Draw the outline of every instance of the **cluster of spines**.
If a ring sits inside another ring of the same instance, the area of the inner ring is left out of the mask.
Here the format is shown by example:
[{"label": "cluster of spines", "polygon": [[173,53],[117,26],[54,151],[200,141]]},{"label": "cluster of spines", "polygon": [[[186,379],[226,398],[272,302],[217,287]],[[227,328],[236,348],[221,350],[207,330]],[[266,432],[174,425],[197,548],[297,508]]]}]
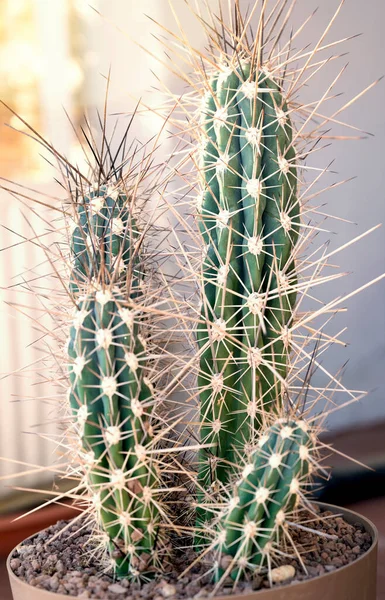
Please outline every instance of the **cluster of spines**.
[{"label": "cluster of spines", "polygon": [[[283,396],[282,382],[285,378],[290,347],[287,325],[292,319],[295,300],[295,269],[293,251],[298,237],[300,208],[297,192],[296,154],[289,111],[281,89],[271,75],[250,59],[234,64],[229,63],[208,81],[200,118],[202,131],[199,166],[202,188],[197,200],[198,223],[206,249],[202,269],[203,304],[197,334],[200,351],[199,381],[201,402],[201,438],[203,443],[212,445],[212,450],[201,451],[199,481],[206,489],[216,479],[226,482],[229,472],[225,462],[233,459],[234,437],[239,448],[253,439],[261,424],[260,417],[263,411],[278,408]],[[213,469],[213,457],[218,459]]]},{"label": "cluster of spines", "polygon": [[294,520],[293,511],[302,504],[309,489],[310,476],[317,463],[317,446],[315,434],[304,420],[284,419],[275,420],[273,425],[263,430],[256,446],[242,467],[233,486],[233,493],[221,514],[216,539],[214,543],[217,559],[216,577],[218,581],[230,575],[235,581],[271,565],[274,559],[274,551],[280,549],[289,521]]},{"label": "cluster of spines", "polygon": [[137,250],[139,235],[133,211],[133,205],[124,189],[117,187],[96,184],[84,195],[79,197],[73,208],[75,213],[72,222],[70,243],[73,265],[71,276],[71,291],[76,294],[83,286],[87,287],[89,281],[102,279],[105,284],[124,282],[128,274],[131,296],[134,292],[141,278],[139,260],[139,255]]}]

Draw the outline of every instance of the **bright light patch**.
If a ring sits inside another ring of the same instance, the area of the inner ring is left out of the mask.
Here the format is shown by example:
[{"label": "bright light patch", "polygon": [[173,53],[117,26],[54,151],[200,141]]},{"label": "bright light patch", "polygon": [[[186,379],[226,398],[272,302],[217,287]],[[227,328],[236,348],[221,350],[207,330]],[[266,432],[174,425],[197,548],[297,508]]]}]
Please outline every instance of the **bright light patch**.
[{"label": "bright light patch", "polygon": [[125,526],[129,527],[130,526],[132,522],[132,518],[130,514],[127,512],[122,512],[119,516],[119,521],[121,525],[125,527]]},{"label": "bright light patch", "polygon": [[309,425],[303,420],[298,420],[296,423],[297,427],[301,429],[305,433],[309,431]]},{"label": "bright light patch", "polygon": [[80,426],[84,425],[86,423],[89,413],[88,414],[88,409],[86,405],[81,405],[83,406],[80,406],[77,412],[77,421]]},{"label": "bright light patch", "polygon": [[139,444],[136,444],[134,450],[138,460],[140,461],[138,462],[143,462],[146,458],[146,450],[144,446]]},{"label": "bright light patch", "polygon": [[217,132],[219,130],[226,125],[226,122],[228,118],[228,112],[226,107],[219,107],[214,114],[214,127]]},{"label": "bright light patch", "polygon": [[298,494],[300,490],[300,484],[297,478],[293,478],[290,484],[290,493],[293,494]]},{"label": "bright light patch", "polygon": [[301,445],[299,450],[299,454],[300,458],[302,461],[306,461],[308,460],[310,455],[308,446],[302,445]]},{"label": "bright light patch", "polygon": [[147,504],[148,504],[151,502],[153,495],[152,489],[148,486],[144,486],[142,490],[142,494],[144,502]]},{"label": "bright light patch", "polygon": [[288,233],[292,228],[292,221],[290,217],[287,213],[283,212],[281,212],[280,215],[280,221],[285,232]]},{"label": "bright light patch", "polygon": [[110,480],[111,486],[115,489],[119,490],[123,490],[125,488],[126,484],[126,479],[124,471],[120,469],[115,469],[117,470],[112,470],[110,474]]},{"label": "bright light patch", "polygon": [[253,419],[256,417],[257,411],[257,404],[255,400],[253,400],[248,403],[246,410],[248,416]]},{"label": "bright light patch", "polygon": [[109,187],[106,194],[108,197],[115,201],[118,199],[119,195],[119,190],[111,187]]},{"label": "bright light patch", "polygon": [[228,167],[229,163],[230,157],[228,153],[223,153],[219,158],[216,164],[216,173],[218,176],[222,176]]},{"label": "bright light patch", "polygon": [[218,77],[218,87],[222,86],[226,81],[233,73],[233,69],[231,67],[225,66],[223,70],[220,73]]},{"label": "bright light patch", "polygon": [[230,499],[228,506],[229,511],[231,511],[238,506],[240,500],[239,496],[235,496]]},{"label": "bright light patch", "polygon": [[140,418],[143,414],[144,411],[141,402],[137,399],[135,398],[131,400],[131,408],[132,412],[135,417]]},{"label": "bright light patch", "polygon": [[290,347],[292,339],[292,334],[291,329],[290,329],[286,326],[284,326],[281,330],[281,335],[282,341],[284,345],[285,349],[287,349]]},{"label": "bright light patch", "polygon": [[202,212],[204,198],[204,194],[203,191],[197,195],[195,203],[196,205],[197,212],[201,214]]},{"label": "bright light patch", "polygon": [[288,290],[290,287],[290,281],[288,275],[287,275],[281,271],[279,271],[277,275],[279,289],[284,290]]},{"label": "bright light patch", "polygon": [[281,172],[285,175],[289,172],[290,166],[290,164],[286,158],[282,156],[279,156],[278,159],[278,165]]},{"label": "bright light patch", "polygon": [[105,199],[104,196],[94,196],[90,201],[90,206],[92,211],[98,213],[103,209]]},{"label": "bright light patch", "polygon": [[288,119],[287,113],[281,109],[279,108],[276,109],[276,110],[278,125],[279,123],[280,127],[284,127],[287,123]]},{"label": "bright light patch", "polygon": [[283,426],[280,432],[281,439],[290,439],[292,436],[294,432],[293,428],[292,428],[289,426]]},{"label": "bright light patch", "polygon": [[281,466],[283,457],[282,456],[281,454],[275,453],[271,455],[271,456],[269,459],[269,466],[273,469],[275,469]]},{"label": "bright light patch", "polygon": [[94,493],[91,498],[91,502],[93,506],[97,511],[101,510],[102,506],[101,498],[99,493]]},{"label": "bright light patch", "polygon": [[75,309],[74,314],[73,322],[72,322],[75,329],[78,330],[82,327],[84,321],[88,314],[88,310],[79,310]]},{"label": "bright light patch", "polygon": [[266,435],[263,435],[259,438],[258,443],[259,448],[262,448],[269,440],[269,435],[265,434]]},{"label": "bright light patch", "polygon": [[244,534],[247,539],[255,538],[256,534],[257,534],[258,528],[256,523],[252,521],[248,521],[244,526]]},{"label": "bright light patch", "polygon": [[242,479],[245,479],[253,472],[254,468],[253,464],[249,464],[245,466],[242,472]]}]

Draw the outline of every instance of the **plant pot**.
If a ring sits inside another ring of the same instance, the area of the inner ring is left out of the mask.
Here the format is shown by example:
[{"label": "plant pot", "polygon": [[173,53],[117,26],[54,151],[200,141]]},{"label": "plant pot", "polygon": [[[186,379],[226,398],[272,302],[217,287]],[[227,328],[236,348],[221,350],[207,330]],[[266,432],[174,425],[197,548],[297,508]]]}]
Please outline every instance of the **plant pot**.
[{"label": "plant pot", "polygon": [[[376,528],[370,521],[358,514],[346,509],[323,503],[318,503],[324,510],[330,510],[343,516],[347,522],[352,524],[361,523],[365,529],[372,537],[373,542],[371,548],[363,555],[355,561],[332,572],[308,580],[285,586],[255,592],[247,594],[228,596],[218,596],[215,600],[274,600],[376,600],[376,580],[378,536]],[[15,576],[10,567],[11,553],[6,562],[14,600],[69,600],[69,596],[46,591],[30,586]]]}]

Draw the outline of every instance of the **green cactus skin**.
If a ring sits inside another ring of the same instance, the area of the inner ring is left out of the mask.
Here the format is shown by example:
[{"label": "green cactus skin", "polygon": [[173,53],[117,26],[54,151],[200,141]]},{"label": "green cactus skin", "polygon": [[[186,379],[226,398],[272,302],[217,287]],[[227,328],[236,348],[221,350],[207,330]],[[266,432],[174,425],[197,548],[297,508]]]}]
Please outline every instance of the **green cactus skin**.
[{"label": "green cactus skin", "polygon": [[158,516],[154,494],[158,485],[157,472],[146,451],[152,441],[150,420],[153,403],[152,385],[145,377],[146,350],[139,334],[133,311],[128,307],[121,294],[102,289],[91,293],[79,300],[70,331],[69,347],[70,403],[78,425],[85,460],[88,464],[87,475],[88,483],[99,512],[100,525],[108,536],[110,553],[115,562],[117,575],[133,577],[138,574],[138,566],[146,561],[154,549],[157,530]]},{"label": "green cactus skin", "polygon": [[[198,199],[199,227],[207,251],[203,263],[203,303],[197,339],[201,351],[198,384],[200,388],[201,441],[212,448],[200,451],[198,473],[199,490],[207,490],[217,481],[226,484],[230,471],[227,465],[234,460],[234,438],[239,451],[253,438],[261,425],[259,416],[263,410],[278,409],[282,398],[281,380],[285,378],[290,347],[286,328],[291,320],[296,297],[293,252],[298,236],[300,212],[297,194],[296,154],[292,141],[292,127],[287,106],[279,86],[263,68],[258,74],[246,61],[240,66],[226,68],[211,79],[210,88],[205,97],[201,120],[206,143],[202,150],[200,167],[204,188]],[[200,504],[204,495],[200,492],[197,499]],[[204,507],[197,510],[204,518]],[[212,163],[216,160],[215,176]]]},{"label": "green cactus skin", "polygon": [[228,569],[219,567],[216,575],[218,580],[226,574],[237,580],[248,571],[253,571],[265,565],[270,549],[281,537],[281,531],[288,517],[298,503],[300,493],[305,491],[309,483],[309,475],[315,458],[311,455],[315,452],[314,438],[307,424],[302,420],[279,419],[260,436],[258,446],[251,455],[249,463],[244,467],[240,479],[236,482],[234,495],[225,510],[221,520],[217,546],[220,556],[218,564],[223,564],[223,557],[227,557]]},{"label": "green cactus skin", "polygon": [[85,285],[94,278],[103,275],[103,280],[107,283],[114,283],[125,280],[129,269],[134,268],[134,273],[129,273],[129,281],[135,286],[140,278],[134,276],[138,268],[138,259],[135,249],[135,243],[139,237],[135,220],[131,214],[129,201],[125,193],[120,189],[111,188],[105,185],[93,188],[78,201],[75,206],[76,212],[71,239],[70,248],[73,259],[73,267],[70,286],[71,291],[76,294]]}]

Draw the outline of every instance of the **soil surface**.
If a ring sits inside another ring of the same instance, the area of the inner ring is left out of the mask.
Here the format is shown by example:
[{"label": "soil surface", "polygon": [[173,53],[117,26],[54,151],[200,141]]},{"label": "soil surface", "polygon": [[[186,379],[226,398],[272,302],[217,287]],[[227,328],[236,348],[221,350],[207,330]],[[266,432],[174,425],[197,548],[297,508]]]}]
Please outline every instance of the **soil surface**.
[{"label": "soil surface", "polygon": [[[11,568],[18,577],[35,587],[70,596],[81,598],[95,598],[107,600],[184,600],[188,598],[196,600],[209,596],[213,590],[213,585],[206,577],[207,565],[199,564],[180,579],[179,575],[194,558],[193,552],[188,549],[174,559],[174,571],[163,575],[150,582],[141,585],[122,580],[118,580],[106,574],[101,574],[97,560],[91,557],[93,548],[90,538],[90,531],[78,521],[66,528],[67,522],[61,521],[23,543],[14,552],[11,559]],[[352,562],[371,547],[371,535],[365,532],[360,524],[350,525],[341,517],[335,516],[328,511],[319,514],[324,519],[311,524],[311,528],[327,534],[333,538],[321,536],[295,528],[290,531],[306,568],[307,574],[298,560],[283,558],[276,566],[289,565],[295,569],[295,574],[283,584],[287,585],[332,571]],[[238,584],[237,593],[245,593],[269,587],[267,575],[255,575],[251,581]],[[221,595],[229,595],[233,593],[233,581],[229,580],[216,594]],[[53,542],[48,541],[61,530],[65,530]]]}]

